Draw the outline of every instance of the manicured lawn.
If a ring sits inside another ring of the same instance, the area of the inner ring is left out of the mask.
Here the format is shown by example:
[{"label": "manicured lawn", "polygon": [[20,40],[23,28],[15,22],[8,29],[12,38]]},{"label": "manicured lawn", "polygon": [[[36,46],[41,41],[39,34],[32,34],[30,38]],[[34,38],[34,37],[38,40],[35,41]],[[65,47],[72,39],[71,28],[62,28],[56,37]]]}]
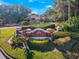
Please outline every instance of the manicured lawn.
[{"label": "manicured lawn", "polygon": [[26,49],[15,48],[17,49],[12,49],[12,48],[7,42],[9,38],[15,34],[15,28],[0,28],[0,45],[6,52],[6,53],[15,58],[20,59],[26,59],[25,50]]},{"label": "manicured lawn", "polygon": [[34,53],[32,54],[34,55],[33,58],[34,59],[65,59],[65,57],[64,57],[62,52],[58,52],[54,51],[45,52],[35,51],[33,50]]}]

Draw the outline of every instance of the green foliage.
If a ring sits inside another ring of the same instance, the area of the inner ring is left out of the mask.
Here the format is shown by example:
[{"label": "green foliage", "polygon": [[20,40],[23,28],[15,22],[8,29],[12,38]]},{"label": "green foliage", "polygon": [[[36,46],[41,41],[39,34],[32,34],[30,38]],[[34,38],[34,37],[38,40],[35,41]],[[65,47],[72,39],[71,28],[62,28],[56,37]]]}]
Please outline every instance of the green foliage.
[{"label": "green foliage", "polygon": [[55,29],[55,24],[51,24],[51,25],[44,27],[46,28],[50,28]]},{"label": "green foliage", "polygon": [[56,26],[60,26],[63,30],[64,31],[74,32],[78,32],[79,30],[79,17],[71,17],[70,19],[64,22],[56,24],[58,25]]},{"label": "green foliage", "polygon": [[54,32],[54,38],[61,38],[69,36],[72,38],[79,38],[79,32]]},{"label": "green foliage", "polygon": [[19,36],[16,36],[13,41],[13,42],[18,44],[19,43],[23,43],[23,37]]},{"label": "green foliage", "polygon": [[79,10],[78,12],[79,7],[78,9],[79,5],[79,0],[55,0],[55,5],[53,9],[48,9],[45,14],[47,16],[52,18],[56,20],[66,20],[70,17],[77,16],[79,16]]},{"label": "green foliage", "polygon": [[49,22],[48,23],[44,23],[38,24],[34,24],[26,26],[21,27],[24,29],[29,28],[33,29],[36,28],[55,28],[55,25]]},{"label": "green foliage", "polygon": [[73,32],[78,31],[79,31],[79,17],[71,17],[67,22],[67,23],[69,27],[69,31]]},{"label": "green foliage", "polygon": [[69,28],[69,25],[68,27],[67,23],[64,22],[60,23],[62,22],[58,23],[57,22],[56,26],[59,26],[63,29],[61,30],[67,32]]},{"label": "green foliage", "polygon": [[47,16],[54,19],[55,20],[59,19],[63,16],[62,15],[59,9],[55,8],[56,9],[48,9],[45,14]]},{"label": "green foliage", "polygon": [[22,25],[28,25],[30,24],[26,21],[22,21],[21,24]]},{"label": "green foliage", "polygon": [[62,29],[63,27],[63,31],[66,31],[64,32],[68,31],[69,27],[68,25],[64,23]]},{"label": "green foliage", "polygon": [[66,37],[71,35],[67,32],[55,32],[54,34],[54,38],[61,38]]}]

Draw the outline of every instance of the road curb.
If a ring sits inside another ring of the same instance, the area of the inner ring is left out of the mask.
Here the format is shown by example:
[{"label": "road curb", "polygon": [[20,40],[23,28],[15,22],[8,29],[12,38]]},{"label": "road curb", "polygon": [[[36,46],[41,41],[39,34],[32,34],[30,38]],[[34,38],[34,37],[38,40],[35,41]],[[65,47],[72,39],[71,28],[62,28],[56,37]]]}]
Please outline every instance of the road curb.
[{"label": "road curb", "polygon": [[7,54],[1,46],[0,49],[1,53],[5,56],[6,59],[16,59],[12,57]]}]

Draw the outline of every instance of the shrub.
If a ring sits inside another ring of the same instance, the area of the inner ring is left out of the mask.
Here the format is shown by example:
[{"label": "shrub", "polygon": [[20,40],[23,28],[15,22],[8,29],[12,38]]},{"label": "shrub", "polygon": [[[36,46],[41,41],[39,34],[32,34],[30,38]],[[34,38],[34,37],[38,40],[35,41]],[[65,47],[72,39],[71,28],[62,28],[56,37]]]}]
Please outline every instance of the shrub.
[{"label": "shrub", "polygon": [[54,32],[54,37],[57,38],[61,38],[65,37],[70,36],[68,32]]},{"label": "shrub", "polygon": [[63,30],[63,31],[67,32],[69,30],[69,26],[68,25],[64,23],[62,28]]},{"label": "shrub", "polygon": [[29,25],[29,22],[25,21],[23,21],[22,20],[21,25]]},{"label": "shrub", "polygon": [[51,24],[51,25],[44,27],[47,28],[51,28],[55,29],[55,24]]},{"label": "shrub", "polygon": [[47,38],[43,40],[37,39],[39,40],[33,39],[35,38],[31,38],[30,37],[29,42],[37,44],[44,44],[49,42],[49,38]]},{"label": "shrub", "polygon": [[62,31],[68,31],[68,25],[64,22],[61,23],[61,22],[57,23],[54,25],[57,27],[58,26],[62,28]]},{"label": "shrub", "polygon": [[23,43],[23,37],[19,36],[16,36],[14,40],[12,41],[15,43],[19,43],[17,44],[22,43]]},{"label": "shrub", "polygon": [[67,22],[67,23],[69,26],[69,31],[73,32],[77,31],[78,33],[79,29],[79,17],[71,17]]},{"label": "shrub", "polygon": [[61,38],[69,36],[72,38],[79,38],[79,32],[54,32],[54,37],[53,35],[54,39],[59,38]]}]

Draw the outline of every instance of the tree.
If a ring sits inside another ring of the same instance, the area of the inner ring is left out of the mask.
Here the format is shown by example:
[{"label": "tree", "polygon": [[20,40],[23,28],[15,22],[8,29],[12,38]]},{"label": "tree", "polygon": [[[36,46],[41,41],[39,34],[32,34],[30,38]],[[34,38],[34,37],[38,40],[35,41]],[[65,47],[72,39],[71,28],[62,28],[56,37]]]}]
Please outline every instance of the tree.
[{"label": "tree", "polygon": [[21,24],[22,25],[28,25],[30,24],[26,21],[22,21]]},{"label": "tree", "polygon": [[48,9],[45,14],[49,17],[51,17],[55,19],[66,20],[67,20],[74,16],[79,16],[79,0],[54,0],[56,1],[55,5],[53,9]]}]

